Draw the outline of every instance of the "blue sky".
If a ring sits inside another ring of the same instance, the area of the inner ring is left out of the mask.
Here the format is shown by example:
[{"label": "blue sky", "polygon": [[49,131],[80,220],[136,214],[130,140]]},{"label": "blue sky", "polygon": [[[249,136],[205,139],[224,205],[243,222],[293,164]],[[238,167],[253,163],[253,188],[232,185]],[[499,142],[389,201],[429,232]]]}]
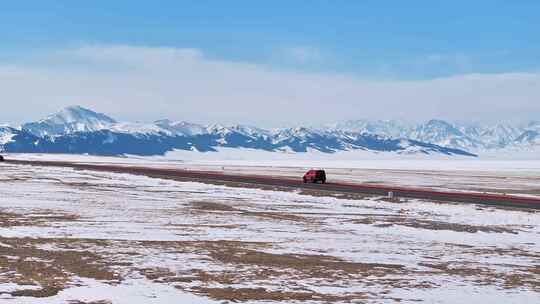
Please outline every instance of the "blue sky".
[{"label": "blue sky", "polygon": [[480,73],[536,71],[540,68],[540,1],[482,1],[222,1],[10,1],[2,4],[0,15],[2,22],[0,46],[4,58],[43,49],[90,43],[148,46],[189,47],[203,50],[207,56],[221,59],[289,67],[306,70],[340,72],[372,77],[415,78],[431,78],[466,73]]},{"label": "blue sky", "polygon": [[11,101],[0,115],[0,121],[20,122],[36,119],[67,105],[78,104],[115,115],[119,119],[151,120],[166,118],[205,122],[240,122],[273,126],[310,122],[327,122],[356,118],[423,120],[433,118],[488,121],[540,119],[540,0],[413,1],[201,1],[101,1],[21,1],[3,2],[0,11],[0,81],[4,84],[0,99]]}]

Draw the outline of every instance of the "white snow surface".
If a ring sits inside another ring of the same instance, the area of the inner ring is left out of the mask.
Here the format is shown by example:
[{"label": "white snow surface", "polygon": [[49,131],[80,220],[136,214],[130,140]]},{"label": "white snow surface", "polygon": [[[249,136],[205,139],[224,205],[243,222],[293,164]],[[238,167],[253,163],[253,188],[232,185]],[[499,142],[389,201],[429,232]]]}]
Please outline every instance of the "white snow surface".
[{"label": "white snow surface", "polygon": [[309,169],[326,169],[330,181],[343,181],[355,183],[372,183],[399,186],[420,187],[447,190],[513,194],[529,196],[540,196],[540,160],[513,160],[479,159],[448,157],[430,157],[422,158],[412,155],[395,156],[382,154],[374,157],[371,152],[355,151],[342,152],[331,155],[316,151],[306,153],[270,152],[248,149],[220,148],[218,152],[202,152],[178,150],[168,153],[164,156],[142,157],[135,156],[117,157],[105,157],[82,155],[48,154],[6,154],[7,159],[65,161],[98,164],[136,165],[162,168],[213,171],[235,174],[253,174],[267,176],[284,176],[292,178],[299,178]]},{"label": "white snow surface", "polygon": [[201,304],[216,304],[220,302],[186,293],[179,292],[175,287],[153,283],[146,280],[128,280],[120,285],[115,285],[107,284],[91,279],[80,279],[79,286],[62,291],[58,295],[53,297],[37,299],[32,297],[19,297],[15,299],[0,294],[0,303],[3,299],[6,303],[29,304],[33,304],[37,303],[44,304],[58,304],[73,303],[73,301],[81,301],[85,303],[90,303],[94,302],[103,303],[104,297],[109,301],[105,303],[124,304],[161,304],[178,303]]},{"label": "white snow surface", "polygon": [[[461,204],[441,204],[419,200],[390,203],[371,198],[337,198],[289,192],[241,188],[157,179],[134,175],[0,164],[0,213],[7,212],[29,219],[48,214],[70,214],[78,216],[71,220],[0,228],[0,238],[76,239],[81,240],[115,240],[119,242],[161,241],[166,242],[222,241],[261,242],[270,245],[257,249],[271,254],[288,254],[327,255],[352,263],[373,263],[403,265],[405,273],[366,277],[362,274],[333,277],[308,278],[283,274],[274,278],[240,279],[228,287],[290,291],[300,287],[305,291],[337,296],[360,292],[367,296],[358,300],[363,303],[395,303],[397,298],[403,303],[456,303],[472,301],[486,303],[537,303],[540,298],[540,290],[533,288],[535,277],[530,278],[540,258],[540,213],[517,211]],[[222,283],[180,283],[152,282],[133,271],[124,270],[125,280],[116,285],[85,278],[75,278],[77,284],[52,297],[39,299],[39,303],[65,303],[72,300],[87,301],[108,300],[117,303],[224,303],[189,293],[196,286],[227,287]],[[140,254],[123,256],[122,261],[129,261],[138,267],[165,268],[178,275],[198,269],[211,273],[228,272],[240,277],[257,271],[258,267],[223,264],[201,253],[196,254],[145,247],[136,242],[126,247],[112,243],[98,252],[113,259],[128,248]],[[194,202],[214,202],[235,208],[238,212],[204,211],[191,209]],[[1,283],[4,277],[0,272],[0,292],[7,303],[38,303],[34,298],[13,298],[3,291],[21,287]],[[505,285],[509,274],[521,275],[534,281],[517,287]],[[432,264],[447,265],[451,268],[467,270],[446,273],[426,266]],[[252,215],[270,213],[296,216],[292,219]],[[435,228],[410,225],[421,222],[436,224]],[[78,158],[90,162],[104,159],[94,157]],[[51,246],[42,245],[49,250],[62,250]],[[126,162],[142,162],[127,157]],[[396,286],[388,282],[400,282]],[[489,229],[504,229],[499,232]]]}]

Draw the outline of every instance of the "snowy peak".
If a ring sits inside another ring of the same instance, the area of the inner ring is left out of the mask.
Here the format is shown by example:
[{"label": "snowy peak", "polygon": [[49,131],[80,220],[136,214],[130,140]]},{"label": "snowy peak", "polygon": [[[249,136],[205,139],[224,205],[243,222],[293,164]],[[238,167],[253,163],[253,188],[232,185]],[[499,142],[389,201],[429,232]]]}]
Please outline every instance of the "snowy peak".
[{"label": "snowy peak", "polygon": [[318,131],[310,128],[302,127],[294,127],[296,128],[283,129],[278,131],[274,134],[273,139],[274,143],[283,143],[287,142],[291,143],[293,142],[302,143],[310,141],[318,140],[326,134],[326,132],[320,130]]},{"label": "snowy peak", "polygon": [[247,137],[254,139],[259,138],[265,138],[269,136],[270,132],[266,130],[251,126],[243,125],[238,125],[226,126],[219,124],[212,124],[205,129],[207,133],[216,136],[220,136],[225,137],[229,136],[236,135]]},{"label": "snowy peak", "polygon": [[80,106],[69,106],[52,115],[51,115],[44,119],[39,121],[41,123],[47,123],[61,125],[80,124],[90,129],[99,129],[108,126],[117,122],[108,116],[104,114],[95,112],[91,110],[84,108]]},{"label": "snowy peak", "polygon": [[492,148],[502,148],[514,142],[523,132],[517,128],[507,124],[497,124],[493,126],[484,129],[480,136],[484,144],[485,148],[491,149]]},{"label": "snowy peak", "polygon": [[430,143],[446,147],[465,149],[473,149],[479,147],[480,143],[473,138],[469,137],[463,133],[453,125],[443,120],[431,120],[426,123],[418,126],[414,132],[408,137],[420,141]]},{"label": "snowy peak", "polygon": [[230,129],[245,136],[256,138],[257,137],[266,137],[270,136],[270,132],[266,130],[252,126],[246,125],[233,125]]},{"label": "snowy peak", "polygon": [[313,136],[318,133],[314,130],[309,128],[303,127],[297,127],[293,128],[285,129],[279,131],[278,133],[282,136],[290,137],[291,136],[302,138],[306,138],[313,137]]},{"label": "snowy peak", "polygon": [[116,121],[104,114],[95,112],[80,106],[71,106],[63,109],[56,113],[36,122],[28,123],[23,125],[21,128],[39,137],[50,136],[55,136],[79,132],[90,132],[105,129],[116,123]]},{"label": "snowy peak", "polygon": [[210,124],[206,129],[207,133],[211,134],[224,136],[229,134],[234,133],[234,129],[233,131],[230,127],[225,126],[221,124]]},{"label": "snowy peak", "polygon": [[334,130],[339,130],[349,132],[368,134],[372,134],[385,137],[394,138],[398,138],[407,137],[410,132],[411,132],[412,128],[408,123],[392,120],[350,120],[340,123],[332,124],[325,127]]},{"label": "snowy peak", "polygon": [[457,138],[462,138],[466,136],[463,133],[448,122],[441,120],[431,120],[417,127],[412,137],[415,139],[432,143],[439,143],[448,144]]},{"label": "snowy peak", "polygon": [[464,134],[452,125],[446,121],[433,119],[422,125],[417,129],[419,134],[423,134],[433,136],[440,136],[438,137],[451,135],[458,136],[463,136]]},{"label": "snowy peak", "polygon": [[204,126],[197,124],[186,122],[184,121],[176,122],[166,119],[162,119],[164,120],[159,120],[154,122],[154,124],[162,129],[167,131],[174,135],[181,136],[190,136],[206,134],[208,132]]},{"label": "snowy peak", "polygon": [[80,106],[70,106],[65,108],[53,116],[62,120],[60,121],[67,122],[92,121],[103,121],[109,123],[115,123],[116,121],[108,116],[104,114],[95,112],[91,110],[84,108]]}]

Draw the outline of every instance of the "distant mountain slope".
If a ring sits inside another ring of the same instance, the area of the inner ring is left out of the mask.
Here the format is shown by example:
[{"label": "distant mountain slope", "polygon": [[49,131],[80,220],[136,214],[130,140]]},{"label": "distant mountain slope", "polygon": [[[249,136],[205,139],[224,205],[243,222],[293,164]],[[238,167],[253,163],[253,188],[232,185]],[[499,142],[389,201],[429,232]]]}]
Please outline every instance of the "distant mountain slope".
[{"label": "distant mountain slope", "polygon": [[352,150],[362,150],[376,152],[392,152],[398,154],[429,154],[475,156],[467,151],[406,138],[398,138],[348,130],[323,130],[303,127],[275,130],[271,131],[244,125],[226,126],[217,124],[206,126],[185,122],[174,122],[166,119],[147,124],[118,122],[103,114],[79,107],[69,107],[38,122],[24,124],[20,129],[10,128],[0,129],[0,149],[11,152],[72,153],[86,153],[98,155],[118,155],[123,154],[146,155],[160,155],[173,150],[190,150],[203,152],[214,151],[219,147],[255,149],[269,151],[290,151],[299,153],[313,150],[329,153]]},{"label": "distant mountain slope", "polygon": [[348,121],[326,125],[325,128],[328,129],[339,130],[351,132],[374,134],[392,138],[408,138],[414,129],[412,125],[404,122],[391,120],[348,120]]},{"label": "distant mountain slope", "polygon": [[425,123],[417,124],[412,124],[389,120],[377,120],[373,121],[365,120],[359,120],[355,121],[348,121],[344,123],[331,124],[326,126],[327,129],[382,135],[382,136],[407,138],[423,142],[435,144],[440,146],[470,151],[477,153],[493,150],[510,149],[512,150],[521,149],[529,150],[534,143],[534,141],[523,139],[531,137],[532,132],[540,132],[540,122],[536,121],[530,122],[526,124],[518,124],[514,125],[506,123],[500,123],[492,125],[487,125],[464,123],[453,123],[442,120],[431,120]]},{"label": "distant mountain slope", "polygon": [[540,146],[540,131],[528,130],[527,130],[516,139],[516,143],[519,143],[523,145],[538,146]]},{"label": "distant mountain slope", "polygon": [[0,127],[0,151],[15,152],[40,152],[35,150],[37,146],[38,147],[42,141],[49,141],[38,137],[26,131],[22,130],[15,129],[10,127]]},{"label": "distant mountain slope", "polygon": [[426,123],[418,126],[416,128],[409,137],[420,141],[427,142],[447,147],[467,149],[477,149],[482,147],[482,143],[478,140],[465,134],[456,127],[445,121],[441,120],[431,120]]}]

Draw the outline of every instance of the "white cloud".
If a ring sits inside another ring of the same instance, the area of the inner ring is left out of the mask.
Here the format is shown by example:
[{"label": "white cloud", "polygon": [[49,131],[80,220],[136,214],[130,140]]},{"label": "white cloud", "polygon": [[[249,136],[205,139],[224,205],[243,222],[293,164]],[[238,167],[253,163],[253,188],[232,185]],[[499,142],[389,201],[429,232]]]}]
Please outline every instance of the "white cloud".
[{"label": "white cloud", "polygon": [[324,122],[351,118],[394,118],[414,120],[433,118],[472,120],[528,119],[540,116],[540,75],[523,73],[466,75],[430,80],[408,81],[383,81],[361,79],[345,75],[297,72],[288,70],[277,70],[263,65],[210,60],[200,51],[192,49],[157,48],[122,46],[91,46],[64,50],[51,54],[48,59],[31,65],[0,65],[1,103],[0,121],[24,121],[33,120],[67,105],[78,104],[111,114],[120,119],[152,120],[162,118],[180,119],[203,122],[240,122],[266,126]]}]

